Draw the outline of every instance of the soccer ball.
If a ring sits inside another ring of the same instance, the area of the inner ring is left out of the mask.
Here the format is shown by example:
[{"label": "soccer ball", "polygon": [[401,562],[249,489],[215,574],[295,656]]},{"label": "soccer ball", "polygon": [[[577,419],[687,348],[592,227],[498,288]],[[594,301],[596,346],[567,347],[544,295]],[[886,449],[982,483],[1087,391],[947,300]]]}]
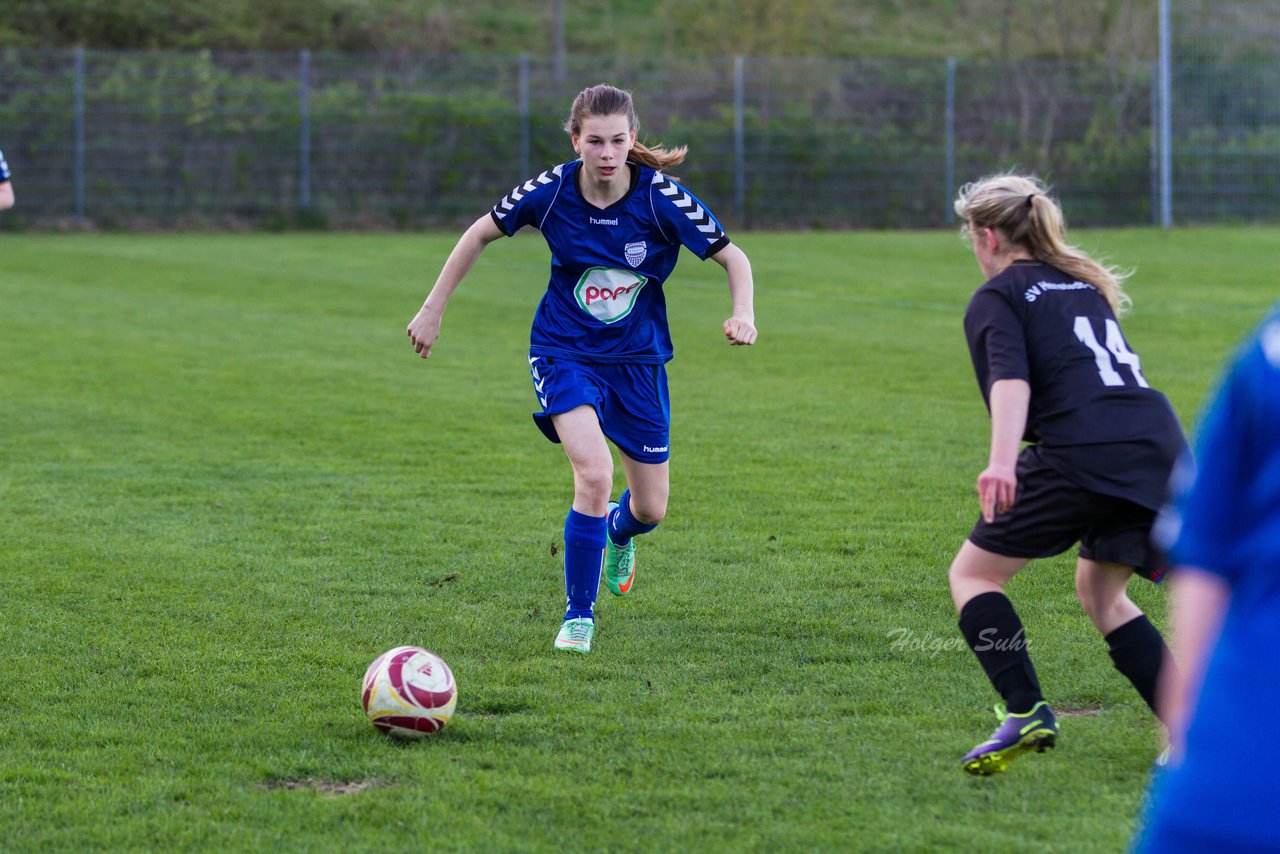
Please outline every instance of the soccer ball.
[{"label": "soccer ball", "polygon": [[449,721],[456,706],[457,692],[454,677],[444,660],[422,647],[400,646],[383,653],[368,668],[363,679],[362,702],[365,712],[378,730],[402,738],[422,738],[443,728]]}]

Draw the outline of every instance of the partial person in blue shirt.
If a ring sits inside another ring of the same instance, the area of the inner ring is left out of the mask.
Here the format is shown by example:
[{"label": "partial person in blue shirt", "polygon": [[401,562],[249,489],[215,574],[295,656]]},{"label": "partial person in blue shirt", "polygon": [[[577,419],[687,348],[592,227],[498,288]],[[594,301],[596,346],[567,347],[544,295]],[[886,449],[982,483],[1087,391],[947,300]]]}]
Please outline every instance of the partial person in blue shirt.
[{"label": "partial person in blue shirt", "polygon": [[2,152],[0,152],[0,210],[8,209],[14,206],[15,198],[11,181],[11,173]]},{"label": "partial person in blue shirt", "polygon": [[1270,716],[1280,705],[1280,485],[1280,303],[1238,351],[1203,416],[1196,441],[1194,462],[1185,459],[1174,479],[1175,499],[1161,516],[1155,532],[1172,557],[1171,586],[1172,650],[1180,667],[1164,669],[1158,697],[1171,739],[1168,763],[1153,782],[1146,824],[1137,841],[1138,851],[1155,853],[1219,851],[1280,852],[1280,801],[1276,793],[1280,748],[1270,728]]},{"label": "partial person in blue shirt", "polygon": [[[653,530],[665,516],[669,493],[670,412],[665,364],[673,355],[664,288],[683,246],[701,260],[712,258],[726,270],[732,307],[722,331],[731,346],[755,343],[752,270],[747,256],[728,239],[716,217],[690,192],[663,171],[682,162],[687,149],[650,148],[637,140],[638,121],[630,93],[603,83],[578,93],[565,128],[579,159],[553,167],[515,187],[462,235],[406,333],[420,357],[431,356],[447,301],[488,244],[527,225],[540,231],[551,251],[551,277],[533,320],[528,363],[540,410],[532,416],[546,437],[563,445],[574,475],[574,498],[564,526],[566,613],[553,646],[558,649],[589,653],[594,635],[594,606],[603,567],[606,582],[615,596],[631,593],[635,576],[635,537]],[[611,503],[614,473],[610,442],[618,449],[628,488]]]}]

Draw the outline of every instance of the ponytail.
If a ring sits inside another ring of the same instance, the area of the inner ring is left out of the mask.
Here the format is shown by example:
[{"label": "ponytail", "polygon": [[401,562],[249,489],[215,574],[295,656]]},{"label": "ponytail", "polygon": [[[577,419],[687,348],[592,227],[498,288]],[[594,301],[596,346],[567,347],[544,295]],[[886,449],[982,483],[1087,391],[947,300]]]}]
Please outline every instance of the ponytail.
[{"label": "ponytail", "polygon": [[677,166],[684,161],[687,153],[687,145],[669,149],[664,147],[651,148],[637,140],[628,156],[628,159],[645,166],[661,171],[671,167]]},{"label": "ponytail", "polygon": [[987,177],[960,188],[954,208],[958,216],[975,227],[999,229],[1012,243],[1024,249],[1035,258],[1095,287],[1104,297],[1118,317],[1131,306],[1132,301],[1122,288],[1131,273],[1095,260],[1082,250],[1066,242],[1065,222],[1060,206],[1048,193],[1048,189],[1035,177],[1005,173]]}]

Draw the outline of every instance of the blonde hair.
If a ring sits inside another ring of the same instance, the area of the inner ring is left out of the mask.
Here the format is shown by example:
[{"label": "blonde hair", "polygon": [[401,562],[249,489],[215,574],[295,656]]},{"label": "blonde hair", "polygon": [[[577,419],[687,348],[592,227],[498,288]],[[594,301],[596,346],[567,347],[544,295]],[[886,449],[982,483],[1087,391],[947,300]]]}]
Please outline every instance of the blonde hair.
[{"label": "blonde hair", "polygon": [[986,177],[961,187],[954,205],[955,212],[965,223],[965,227],[998,229],[1012,243],[1028,252],[1035,258],[1095,287],[1101,292],[1118,316],[1133,303],[1122,286],[1131,273],[1099,262],[1080,249],[1067,243],[1064,217],[1057,201],[1049,195],[1049,189],[1037,177],[1005,173]]},{"label": "blonde hair", "polygon": [[[565,125],[566,132],[575,137],[580,134],[583,120],[589,116],[603,116],[626,115],[630,131],[637,131],[639,124],[631,93],[606,84],[598,84],[581,91],[576,97]],[[659,170],[676,166],[683,162],[687,153],[687,147],[683,146],[669,149],[664,147],[650,147],[636,140],[628,157],[632,161]]]}]

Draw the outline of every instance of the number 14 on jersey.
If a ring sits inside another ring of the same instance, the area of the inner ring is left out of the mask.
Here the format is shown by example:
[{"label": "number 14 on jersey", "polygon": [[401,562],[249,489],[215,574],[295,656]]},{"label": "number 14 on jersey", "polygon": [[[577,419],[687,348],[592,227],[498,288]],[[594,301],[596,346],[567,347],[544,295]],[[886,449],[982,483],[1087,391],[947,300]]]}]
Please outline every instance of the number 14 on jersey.
[{"label": "number 14 on jersey", "polygon": [[1105,386],[1120,386],[1125,384],[1125,379],[1117,369],[1117,363],[1128,367],[1137,383],[1141,388],[1148,388],[1149,384],[1143,376],[1139,357],[1129,349],[1118,324],[1114,319],[1105,318],[1105,347],[1099,343],[1090,319],[1084,316],[1077,316],[1074,321],[1074,332],[1077,338],[1093,352],[1097,369]]}]

